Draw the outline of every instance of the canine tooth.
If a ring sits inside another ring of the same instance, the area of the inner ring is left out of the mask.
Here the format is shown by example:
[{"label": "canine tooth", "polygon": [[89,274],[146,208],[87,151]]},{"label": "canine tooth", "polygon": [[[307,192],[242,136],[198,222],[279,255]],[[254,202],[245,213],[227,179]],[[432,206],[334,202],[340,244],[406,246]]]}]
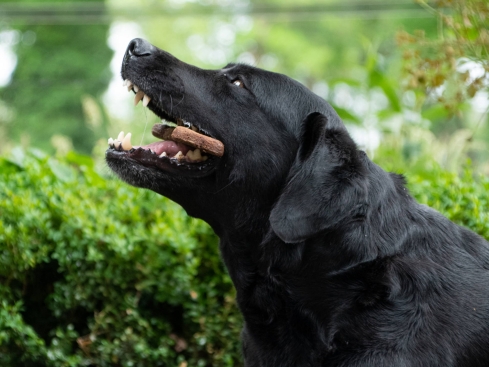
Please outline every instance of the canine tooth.
[{"label": "canine tooth", "polygon": [[168,155],[166,154],[168,153],[164,152],[160,155],[159,156],[160,158],[165,157]]},{"label": "canine tooth", "polygon": [[131,138],[132,134],[130,133],[128,133],[125,137],[122,142],[122,147],[124,150],[128,150],[132,149]]},{"label": "canine tooth", "polygon": [[124,137],[125,136],[123,131],[121,131],[118,136],[116,140],[120,141],[121,142],[123,141]]},{"label": "canine tooth", "polygon": [[144,93],[143,102],[143,106],[145,107],[149,106],[148,105],[151,100],[151,98],[145,94]]},{"label": "canine tooth", "polygon": [[134,100],[134,104],[135,106],[143,99],[144,93],[143,91],[138,91],[135,96]]}]

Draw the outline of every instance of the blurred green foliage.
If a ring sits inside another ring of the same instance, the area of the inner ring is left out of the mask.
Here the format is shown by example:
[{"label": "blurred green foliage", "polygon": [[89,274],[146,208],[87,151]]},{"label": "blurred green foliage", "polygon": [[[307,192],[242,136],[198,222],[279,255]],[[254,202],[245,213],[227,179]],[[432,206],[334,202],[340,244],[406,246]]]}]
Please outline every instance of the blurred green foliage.
[{"label": "blurred green foliage", "polygon": [[179,206],[149,191],[138,190],[116,180],[103,178],[95,172],[90,158],[71,153],[60,161],[36,151],[26,154],[21,150],[15,150],[10,157],[0,159],[0,329],[0,365],[4,367],[33,366],[176,366],[186,363],[192,366],[238,366],[240,317],[234,303],[234,290],[220,260],[217,239],[207,225],[200,221],[186,217]]},{"label": "blurred green foliage", "polygon": [[[114,113],[120,107],[102,103],[101,97],[112,74],[109,69],[110,51],[106,43],[109,29],[111,38],[128,37],[120,43],[126,45],[132,37],[143,35],[155,44],[189,63],[202,67],[216,68],[237,60],[287,74],[299,80],[332,104],[346,122],[387,133],[395,132],[398,124],[420,124],[434,132],[448,144],[449,135],[461,129],[470,129],[473,133],[465,143],[470,147],[466,152],[476,166],[484,165],[484,171],[489,170],[487,148],[480,148],[489,138],[488,114],[475,113],[469,104],[473,97],[484,97],[479,91],[487,91],[487,71],[481,76],[469,77],[467,60],[476,61],[483,70],[487,70],[488,31],[487,26],[489,8],[486,0],[427,0],[388,2],[321,0],[284,1],[272,0],[229,1],[223,0],[164,0],[148,2],[143,0],[87,0],[80,2],[21,1],[22,6],[7,0],[0,0],[0,4],[14,4],[11,18],[1,18],[0,31],[5,27],[19,30],[21,41],[15,46],[18,64],[10,84],[0,90],[0,136],[0,151],[14,144],[36,146],[48,151],[67,151],[72,143],[77,151],[88,153],[98,144],[126,129],[128,122],[138,122],[129,128],[142,144],[149,143],[150,135],[143,122],[156,123],[158,119],[143,108],[122,115]],[[357,99],[370,106],[361,108]],[[35,43],[25,42],[33,35]]]},{"label": "blurred green foliage", "polygon": [[[19,39],[14,47],[18,61],[10,84],[0,90],[0,97],[13,112],[13,116],[4,127],[9,140],[22,142],[24,146],[30,145],[49,151],[53,151],[52,136],[62,136],[70,138],[66,144],[73,144],[76,150],[90,154],[97,136],[105,129],[106,117],[102,116],[96,121],[87,119],[84,113],[82,102],[88,95],[98,100],[106,89],[110,77],[109,64],[112,53],[107,44],[107,35],[109,27],[107,24],[77,25],[70,24],[56,25],[42,24],[16,24],[15,29]],[[100,2],[104,0],[83,0],[82,2]],[[0,0],[0,4],[6,0]],[[27,4],[36,3],[31,1]]]},{"label": "blurred green foliage", "polygon": [[[448,112],[458,112],[465,103],[479,91],[487,88],[487,79],[489,75],[489,3],[485,0],[435,0],[431,1],[417,0],[418,3],[436,16],[438,20],[438,32],[437,37],[426,36],[425,31],[420,29],[411,34],[406,32],[400,32],[397,37],[398,44],[403,48],[404,70],[408,77],[407,88],[417,92],[420,104],[438,102],[442,104]],[[477,63],[472,68],[479,66],[478,75],[474,76],[464,64],[470,61]],[[446,87],[437,94],[435,89],[442,86]]]},{"label": "blurred green foliage", "polygon": [[[487,99],[489,87],[489,2],[485,0],[417,0],[418,4],[436,17],[438,24],[436,35],[428,35],[422,28],[412,32],[398,32],[397,42],[402,53],[402,68],[404,81],[401,86],[404,90],[413,91],[415,109],[421,112],[424,118],[429,119],[431,131],[448,140],[452,134],[464,129],[472,133],[466,135],[466,142],[460,142],[468,147],[466,153],[477,165],[489,159],[487,151],[489,138],[488,108]],[[475,98],[484,101],[482,111],[475,113],[471,104]]]}]

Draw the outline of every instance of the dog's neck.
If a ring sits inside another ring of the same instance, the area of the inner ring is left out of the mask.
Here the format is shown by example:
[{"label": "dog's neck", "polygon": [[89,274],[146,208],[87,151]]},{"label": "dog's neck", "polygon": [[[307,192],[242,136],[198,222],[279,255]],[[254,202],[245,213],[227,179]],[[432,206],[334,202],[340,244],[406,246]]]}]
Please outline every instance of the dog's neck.
[{"label": "dog's neck", "polygon": [[[352,269],[359,264],[371,262],[377,258],[391,256],[398,252],[403,245],[403,238],[411,232],[409,214],[415,203],[405,188],[403,179],[399,176],[388,173],[369,161],[368,166],[371,173],[368,178],[370,189],[368,201],[369,207],[366,217],[362,220],[342,224],[340,228],[325,232],[299,243],[284,243],[271,229],[269,218],[275,199],[272,195],[258,197],[251,202],[239,203],[232,207],[226,208],[230,214],[225,216],[226,220],[220,222],[217,232],[221,240],[220,247],[223,259],[237,288],[246,287],[251,279],[243,278],[243,274],[250,274],[268,276],[271,268],[280,271],[280,266],[286,266],[288,273],[295,268],[300,269],[308,254],[314,253],[315,263],[321,264],[323,274],[335,274]],[[371,224],[377,224],[381,229],[374,239],[368,229]],[[395,218],[388,218],[383,214],[388,211],[398,213]],[[276,198],[280,192],[276,192]]]}]

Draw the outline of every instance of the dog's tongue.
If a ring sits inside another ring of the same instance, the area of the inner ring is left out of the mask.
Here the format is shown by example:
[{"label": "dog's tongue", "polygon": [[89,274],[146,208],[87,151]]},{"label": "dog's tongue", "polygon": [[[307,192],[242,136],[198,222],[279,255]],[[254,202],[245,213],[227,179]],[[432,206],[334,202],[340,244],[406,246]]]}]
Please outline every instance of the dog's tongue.
[{"label": "dog's tongue", "polygon": [[[140,147],[147,150],[150,149],[158,155],[161,155],[164,151],[170,157],[175,156],[180,150],[184,156],[186,155],[190,148],[184,144],[171,141],[159,141]],[[136,148],[138,147],[133,147]]]}]

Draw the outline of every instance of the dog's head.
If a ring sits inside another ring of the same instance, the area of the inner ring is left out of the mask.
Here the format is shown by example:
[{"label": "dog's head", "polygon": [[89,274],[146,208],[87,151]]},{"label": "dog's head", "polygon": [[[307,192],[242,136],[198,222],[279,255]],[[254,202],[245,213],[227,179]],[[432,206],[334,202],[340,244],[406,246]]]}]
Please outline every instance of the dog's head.
[{"label": "dog's head", "polygon": [[[247,207],[247,212],[251,213],[256,205],[270,208],[285,185],[285,181],[300,144],[302,124],[306,117],[313,112],[319,112],[327,117],[330,125],[343,128],[342,122],[329,104],[299,83],[283,75],[266,71],[244,64],[230,64],[219,70],[204,70],[185,63],[141,39],[134,39],[128,46],[122,65],[122,76],[131,91],[137,92],[137,100],[142,99],[145,105],[164,121],[186,126],[200,133],[221,141],[225,147],[222,157],[205,155],[196,159],[184,157],[186,152],[193,149],[181,143],[159,141],[143,147],[113,146],[106,151],[108,166],[127,182],[133,185],[150,189],[170,198],[184,207],[190,215],[202,218],[218,230],[219,222],[228,221],[236,223],[247,221],[239,211]],[[183,149],[182,155],[176,156],[177,152]]]}]

